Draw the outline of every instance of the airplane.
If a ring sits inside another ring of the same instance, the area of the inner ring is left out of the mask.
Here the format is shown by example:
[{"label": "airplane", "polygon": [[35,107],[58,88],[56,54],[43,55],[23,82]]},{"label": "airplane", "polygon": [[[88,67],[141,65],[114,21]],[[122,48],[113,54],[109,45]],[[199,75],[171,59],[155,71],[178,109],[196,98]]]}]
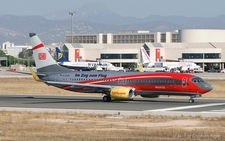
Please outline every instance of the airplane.
[{"label": "airplane", "polygon": [[41,81],[50,86],[53,86],[62,89],[76,92],[95,93],[103,93],[103,102],[108,102],[112,99],[119,100],[133,100],[135,96],[139,95],[145,98],[157,98],[161,95],[175,95],[188,96],[190,97],[189,102],[192,103],[194,102],[194,98],[199,97],[204,94],[212,90],[213,88],[210,84],[206,82],[201,78],[192,74],[171,73],[167,72],[158,73],[142,72],[129,72],[93,71],[80,71],[76,72],[67,68],[61,66],[57,64],[57,63],[46,49],[36,33],[29,33],[31,45],[32,45],[33,57],[35,61],[36,67],[36,74]]},{"label": "airplane", "polygon": [[110,63],[106,62],[72,62],[66,59],[62,54],[58,47],[56,47],[56,56],[58,64],[64,67],[71,69],[85,71],[96,70],[98,69],[103,70],[101,69],[115,71],[123,70],[123,68],[121,67],[116,67]]},{"label": "airplane", "polygon": [[[162,67],[168,69],[176,69],[181,67],[181,70],[184,71],[198,69],[200,68],[200,66],[192,62],[187,62],[181,61],[183,62],[159,62],[160,63],[162,63]],[[145,47],[141,47],[142,60],[143,60],[142,64],[146,67],[153,68],[151,67],[155,67],[156,63],[158,63],[150,59],[150,56],[149,56],[144,48]]]}]

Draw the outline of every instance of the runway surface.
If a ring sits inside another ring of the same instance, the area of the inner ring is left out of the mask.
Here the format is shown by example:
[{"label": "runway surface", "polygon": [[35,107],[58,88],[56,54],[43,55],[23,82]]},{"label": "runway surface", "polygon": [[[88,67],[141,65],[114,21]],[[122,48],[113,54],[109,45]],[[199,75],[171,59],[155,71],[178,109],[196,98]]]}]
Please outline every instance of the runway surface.
[{"label": "runway surface", "polygon": [[156,114],[159,115],[190,115],[195,116],[199,115],[204,116],[225,116],[225,99],[209,99],[201,98],[195,99],[195,103],[188,103],[188,98],[184,98],[180,99],[176,98],[162,98],[152,99],[140,98],[136,98],[132,101],[119,101],[103,102],[102,97],[96,96],[70,96],[38,95],[0,95],[0,110],[15,110],[38,111],[53,111],[64,112],[73,111],[91,113],[103,113],[110,114],[131,115]]},{"label": "runway surface", "polygon": [[14,72],[6,70],[2,70],[1,72],[0,70],[0,78],[26,78],[30,77],[31,79],[32,76],[28,71],[24,72]]}]

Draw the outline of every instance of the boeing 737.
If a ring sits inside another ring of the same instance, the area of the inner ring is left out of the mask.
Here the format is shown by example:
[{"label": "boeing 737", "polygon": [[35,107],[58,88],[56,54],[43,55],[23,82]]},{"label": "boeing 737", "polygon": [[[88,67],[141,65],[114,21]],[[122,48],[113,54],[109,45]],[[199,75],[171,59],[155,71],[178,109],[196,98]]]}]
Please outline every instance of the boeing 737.
[{"label": "boeing 737", "polygon": [[33,52],[33,56],[35,61],[37,72],[36,70],[37,79],[43,82],[48,85],[57,87],[66,90],[77,92],[96,93],[100,93],[104,94],[103,99],[104,102],[108,102],[112,99],[127,100],[132,100],[137,95],[148,98],[157,98],[161,95],[175,95],[188,96],[190,97],[189,102],[193,104],[195,97],[201,97],[201,95],[206,93],[212,90],[212,86],[199,77],[191,74],[184,74],[163,72],[163,73],[136,72],[122,72],[100,71],[102,72],[94,71],[81,71],[75,72],[62,66],[58,65],[44,46],[44,45],[39,38],[34,32],[29,34]]},{"label": "boeing 737", "polygon": [[[189,69],[190,70],[198,69],[201,67],[196,64],[192,62],[162,62],[162,66],[163,68],[172,69],[180,68],[180,66],[182,70],[185,71]],[[145,47],[141,47],[142,60],[143,60],[142,64],[146,67],[155,67],[156,62],[150,59],[150,56],[149,56],[144,48]]]},{"label": "boeing 737", "polygon": [[56,53],[57,61],[59,65],[70,69],[85,71],[95,70],[99,67],[105,70],[116,71],[123,70],[123,68],[121,67],[116,67],[110,63],[106,62],[72,62],[66,59],[62,54],[58,47],[56,47]]}]

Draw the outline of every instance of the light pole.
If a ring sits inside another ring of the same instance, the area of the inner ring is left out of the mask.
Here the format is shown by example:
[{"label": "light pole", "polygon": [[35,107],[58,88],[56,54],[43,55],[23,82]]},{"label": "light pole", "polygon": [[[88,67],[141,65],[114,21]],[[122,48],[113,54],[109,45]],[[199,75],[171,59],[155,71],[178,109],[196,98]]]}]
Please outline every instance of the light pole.
[{"label": "light pole", "polygon": [[74,16],[75,12],[69,12],[69,14],[71,17],[71,43],[73,43],[73,14]]}]

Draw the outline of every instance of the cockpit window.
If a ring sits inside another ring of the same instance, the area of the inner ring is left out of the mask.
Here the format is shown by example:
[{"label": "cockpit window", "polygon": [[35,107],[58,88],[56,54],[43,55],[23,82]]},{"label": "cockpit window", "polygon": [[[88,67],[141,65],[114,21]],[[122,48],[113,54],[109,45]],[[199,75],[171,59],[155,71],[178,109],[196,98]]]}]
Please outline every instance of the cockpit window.
[{"label": "cockpit window", "polygon": [[191,81],[195,83],[200,83],[204,82],[204,80],[198,77],[194,77],[196,78],[192,78]]}]

